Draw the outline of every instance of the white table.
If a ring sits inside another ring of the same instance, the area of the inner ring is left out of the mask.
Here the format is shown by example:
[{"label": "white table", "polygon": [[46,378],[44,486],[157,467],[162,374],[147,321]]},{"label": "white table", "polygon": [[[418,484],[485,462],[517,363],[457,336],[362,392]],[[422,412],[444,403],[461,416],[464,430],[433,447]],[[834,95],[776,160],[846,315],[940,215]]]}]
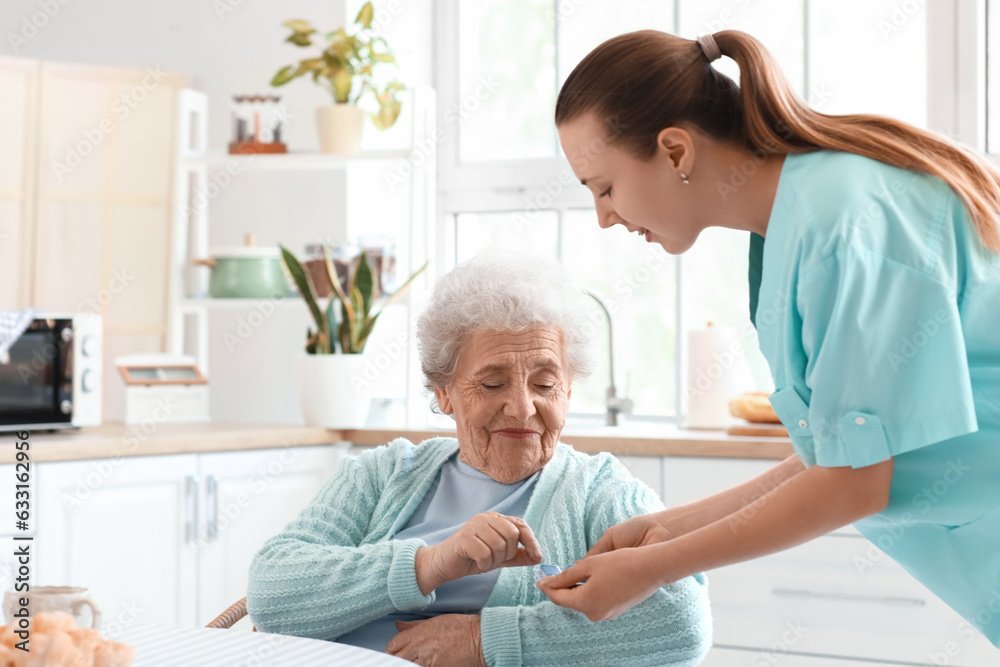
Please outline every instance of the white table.
[{"label": "white table", "polygon": [[133,646],[137,652],[133,667],[257,667],[286,666],[307,667],[311,665],[366,667],[413,667],[413,663],[382,653],[326,641],[259,632],[250,632],[231,629],[195,628],[148,624],[128,624],[120,633],[108,638]]}]

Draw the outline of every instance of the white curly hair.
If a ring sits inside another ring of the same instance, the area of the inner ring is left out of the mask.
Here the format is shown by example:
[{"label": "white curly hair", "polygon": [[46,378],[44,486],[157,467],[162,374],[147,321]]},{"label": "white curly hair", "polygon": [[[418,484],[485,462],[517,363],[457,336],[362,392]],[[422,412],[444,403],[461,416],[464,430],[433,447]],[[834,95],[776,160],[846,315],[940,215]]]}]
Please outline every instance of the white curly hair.
[{"label": "white curly hair", "polygon": [[585,288],[567,268],[553,258],[533,255],[504,248],[494,247],[481,250],[470,260],[457,266],[438,281],[428,304],[417,322],[417,341],[425,388],[430,394],[432,411],[440,412],[432,390],[447,387],[452,382],[460,354],[470,334],[484,331],[517,332],[536,326],[555,326],[563,332],[567,364],[571,381],[584,379],[590,375],[594,363],[592,342],[594,328],[593,303]]}]

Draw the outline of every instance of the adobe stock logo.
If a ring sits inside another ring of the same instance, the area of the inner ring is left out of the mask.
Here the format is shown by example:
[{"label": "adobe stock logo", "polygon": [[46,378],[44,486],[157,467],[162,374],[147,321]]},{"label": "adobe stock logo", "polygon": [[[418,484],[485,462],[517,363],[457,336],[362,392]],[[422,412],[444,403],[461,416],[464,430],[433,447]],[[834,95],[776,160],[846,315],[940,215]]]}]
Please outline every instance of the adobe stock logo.
[{"label": "adobe stock logo", "polygon": [[927,345],[936,334],[940,332],[941,328],[949,319],[948,311],[940,308],[934,315],[933,319],[922,320],[918,322],[918,327],[911,335],[901,337],[898,349],[887,353],[887,358],[893,371],[898,372],[899,368],[914,359],[921,349]]},{"label": "adobe stock logo", "polygon": [[12,50],[15,54],[20,52],[21,48],[26,45],[59,14],[64,6],[69,4],[70,0],[38,0],[39,11],[34,12],[29,16],[24,16],[18,34],[12,31],[7,34],[8,40]]}]

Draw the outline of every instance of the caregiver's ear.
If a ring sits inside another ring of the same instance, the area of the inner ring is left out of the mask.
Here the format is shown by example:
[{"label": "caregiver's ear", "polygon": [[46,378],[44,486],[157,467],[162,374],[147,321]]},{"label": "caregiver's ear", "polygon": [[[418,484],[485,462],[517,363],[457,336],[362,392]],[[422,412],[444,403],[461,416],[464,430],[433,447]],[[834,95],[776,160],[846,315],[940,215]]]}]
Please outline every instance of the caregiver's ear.
[{"label": "caregiver's ear", "polygon": [[453,409],[450,400],[447,389],[443,388],[435,388],[434,393],[437,400],[438,406],[442,413],[442,414],[449,415],[453,413]]},{"label": "caregiver's ear", "polygon": [[670,161],[679,172],[690,173],[693,165],[694,155],[694,142],[690,132],[685,127],[673,126],[661,130],[657,137],[658,148]]}]

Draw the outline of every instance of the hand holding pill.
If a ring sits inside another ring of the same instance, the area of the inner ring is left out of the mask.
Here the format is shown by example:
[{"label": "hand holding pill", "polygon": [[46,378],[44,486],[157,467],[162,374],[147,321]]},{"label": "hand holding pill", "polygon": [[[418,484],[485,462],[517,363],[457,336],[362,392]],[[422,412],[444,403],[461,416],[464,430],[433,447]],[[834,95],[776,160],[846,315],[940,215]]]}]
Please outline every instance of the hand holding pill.
[{"label": "hand holding pill", "polygon": [[450,537],[439,544],[418,549],[416,557],[416,570],[418,586],[425,595],[444,583],[466,576],[487,572],[498,568],[535,565],[542,562],[541,547],[527,523],[522,518],[505,516],[495,512],[487,512],[473,517]]}]

